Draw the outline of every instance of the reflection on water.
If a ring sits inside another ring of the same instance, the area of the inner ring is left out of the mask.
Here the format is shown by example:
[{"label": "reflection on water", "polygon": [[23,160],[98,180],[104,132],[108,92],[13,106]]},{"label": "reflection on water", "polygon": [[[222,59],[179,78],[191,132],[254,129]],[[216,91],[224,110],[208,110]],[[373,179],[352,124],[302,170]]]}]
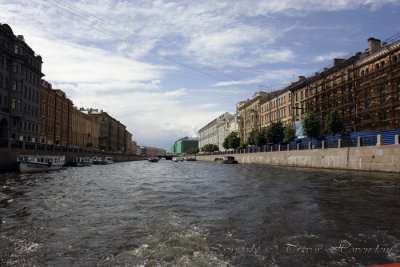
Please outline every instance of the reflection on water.
[{"label": "reflection on water", "polygon": [[359,266],[400,261],[400,202],[399,175],[388,174],[285,168],[250,165],[229,165],[195,162],[175,163],[163,160],[157,163],[133,162],[83,168],[67,168],[57,172],[34,174],[0,174],[0,266],[62,265],[93,266],[332,266]]}]

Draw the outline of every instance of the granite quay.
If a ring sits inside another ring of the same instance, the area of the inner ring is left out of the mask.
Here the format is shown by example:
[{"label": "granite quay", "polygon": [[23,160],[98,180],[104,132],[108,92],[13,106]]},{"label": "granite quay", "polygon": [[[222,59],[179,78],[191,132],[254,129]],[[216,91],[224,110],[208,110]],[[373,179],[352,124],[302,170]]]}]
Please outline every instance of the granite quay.
[{"label": "granite quay", "polygon": [[399,135],[395,135],[395,141],[393,145],[383,145],[382,136],[378,135],[375,142],[366,142],[361,138],[357,138],[357,146],[348,146],[352,143],[344,142],[340,139],[336,141],[336,146],[326,146],[325,141],[317,142],[309,142],[306,146],[303,144],[298,144],[294,147],[290,145],[277,145],[260,148],[255,147],[251,148],[204,154],[198,156],[196,160],[203,161],[214,161],[215,155],[221,155],[226,154],[233,155],[239,163],[256,164],[262,164],[280,166],[319,168],[365,171],[400,172],[400,154]]}]

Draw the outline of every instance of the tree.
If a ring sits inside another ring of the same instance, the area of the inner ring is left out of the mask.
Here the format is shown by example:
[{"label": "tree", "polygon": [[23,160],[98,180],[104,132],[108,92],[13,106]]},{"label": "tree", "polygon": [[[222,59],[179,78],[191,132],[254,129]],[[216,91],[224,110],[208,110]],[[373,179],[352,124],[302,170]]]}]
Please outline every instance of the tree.
[{"label": "tree", "polygon": [[250,146],[251,145],[261,146],[266,144],[265,136],[262,129],[261,131],[257,130],[252,130],[249,135],[247,142]]},{"label": "tree", "polygon": [[288,142],[294,141],[296,138],[296,131],[294,125],[286,125],[288,126],[284,127],[284,136],[283,141]]},{"label": "tree", "polygon": [[282,122],[280,121],[278,122],[273,122],[266,128],[264,133],[265,137],[266,143],[273,144],[279,143],[282,142],[284,135],[284,127]]},{"label": "tree", "polygon": [[206,152],[212,152],[219,151],[219,149],[217,145],[213,144],[207,144],[201,148],[201,151]]},{"label": "tree", "polygon": [[189,154],[197,154],[199,152],[199,148],[195,147],[197,148],[192,148],[188,149],[186,153]]},{"label": "tree", "polygon": [[334,110],[327,114],[325,121],[325,130],[326,134],[330,135],[334,135],[338,133],[342,133],[344,129],[344,125],[342,120],[337,110]]},{"label": "tree", "polygon": [[308,113],[305,117],[303,121],[303,131],[306,136],[312,138],[318,138],[320,135],[321,126],[320,125],[320,121],[316,114],[312,113]]},{"label": "tree", "polygon": [[227,149],[233,148],[234,149],[238,148],[240,145],[240,138],[238,133],[236,132],[232,132],[224,139],[223,146],[226,150]]}]

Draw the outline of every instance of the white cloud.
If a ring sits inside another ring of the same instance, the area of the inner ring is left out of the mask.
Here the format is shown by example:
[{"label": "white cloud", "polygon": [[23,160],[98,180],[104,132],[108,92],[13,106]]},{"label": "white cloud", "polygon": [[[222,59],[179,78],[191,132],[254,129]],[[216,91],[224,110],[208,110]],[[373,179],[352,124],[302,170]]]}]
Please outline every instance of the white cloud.
[{"label": "white cloud", "polygon": [[294,77],[296,77],[300,75],[304,75],[305,70],[295,69],[281,69],[279,70],[265,70],[260,74],[254,77],[248,79],[229,81],[220,82],[213,84],[213,86],[220,87],[231,86],[242,85],[246,85],[251,84],[264,86],[270,90],[274,89],[275,90],[280,88],[274,88],[282,85],[287,84],[295,79]]},{"label": "white cloud", "polygon": [[333,61],[334,58],[346,58],[350,55],[348,53],[344,52],[330,52],[328,53],[323,55],[319,55],[314,57],[313,61],[317,62],[332,61]]}]

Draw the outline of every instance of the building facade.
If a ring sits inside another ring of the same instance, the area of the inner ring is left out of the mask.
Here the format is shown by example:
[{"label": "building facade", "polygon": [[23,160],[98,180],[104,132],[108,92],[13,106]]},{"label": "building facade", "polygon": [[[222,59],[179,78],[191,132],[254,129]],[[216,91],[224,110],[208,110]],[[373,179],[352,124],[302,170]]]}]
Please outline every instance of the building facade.
[{"label": "building facade", "polygon": [[219,125],[217,125],[218,135],[218,146],[220,151],[224,151],[225,149],[223,145],[225,139],[231,132],[236,131],[237,131],[238,127],[237,116],[226,113],[226,114]]},{"label": "building facade", "polygon": [[99,124],[97,120],[93,117],[88,114],[84,109],[77,109],[75,106],[72,111],[72,132],[71,145],[82,148],[89,148],[98,149],[99,145],[98,143],[99,139]]},{"label": "building facade", "polygon": [[185,137],[180,139],[175,142],[175,153],[179,154],[183,154],[187,153],[190,149],[198,148],[199,144],[199,139],[197,138],[193,138]]},{"label": "building facade", "polygon": [[[292,100],[294,120],[301,120],[304,114],[310,112],[317,114],[323,123],[327,114],[334,110],[338,111],[344,123],[345,130],[350,131],[375,130],[386,130],[400,127],[400,80],[399,61],[400,41],[382,44],[380,40],[373,38],[368,38],[368,49],[363,53],[359,52],[347,59],[334,59],[333,66],[302,81],[290,88],[294,96]],[[303,90],[304,98],[300,97]]]},{"label": "building facade", "polygon": [[251,99],[244,101],[242,101],[236,104],[236,113],[238,116],[238,126],[240,139],[242,144],[246,142],[248,138],[250,133],[254,130],[261,130],[260,117],[260,102],[263,97],[267,97],[268,93],[260,91],[255,93]]},{"label": "building facade", "polygon": [[68,146],[72,144],[72,123],[73,103],[61,89],[53,89],[51,84],[44,80],[41,80],[40,103],[40,121],[41,125],[40,130],[40,143]]},{"label": "building facade", "polygon": [[355,130],[383,130],[396,128],[400,128],[400,66],[399,62],[400,52],[400,40],[390,43],[386,43],[382,44],[380,40],[373,38],[368,38],[368,51],[361,55],[360,58],[356,63],[355,91],[356,113],[354,114],[355,120]]},{"label": "building facade", "polygon": [[260,99],[260,127],[263,128],[268,127],[271,123],[276,122],[281,122],[285,125],[292,124],[291,107],[292,106],[291,99],[291,93],[289,89],[284,89],[269,94]]},{"label": "building facade", "polygon": [[39,111],[40,93],[40,82],[43,75],[41,71],[42,63],[42,58],[36,54],[26,43],[22,35],[15,36],[10,26],[6,24],[0,24],[0,138],[9,138],[17,140],[35,142],[39,141],[40,129],[40,115]]},{"label": "building facade", "polygon": [[109,115],[108,113],[102,110],[92,109],[87,109],[88,114],[96,119],[99,125],[100,130],[99,133],[99,149],[112,152],[120,152],[118,153],[126,152],[125,143],[126,145],[126,134],[125,136],[126,127],[117,120]]},{"label": "building facade", "polygon": [[[230,114],[226,112],[221,115],[213,120],[205,126],[201,128],[198,132],[199,140],[198,146],[201,151],[201,148],[208,144],[213,144],[218,146],[221,151],[222,146],[220,146],[220,138],[223,138],[223,136],[227,135],[225,129],[220,130],[220,127],[226,125],[227,122],[231,122],[235,117],[234,115]],[[230,126],[230,123],[229,125],[226,126]],[[221,135],[220,133],[221,130]]]},{"label": "building facade", "polygon": [[129,131],[125,130],[125,135],[126,141],[125,139],[126,145],[126,153],[131,154],[136,154],[136,149],[134,148],[133,137],[133,136]]}]

